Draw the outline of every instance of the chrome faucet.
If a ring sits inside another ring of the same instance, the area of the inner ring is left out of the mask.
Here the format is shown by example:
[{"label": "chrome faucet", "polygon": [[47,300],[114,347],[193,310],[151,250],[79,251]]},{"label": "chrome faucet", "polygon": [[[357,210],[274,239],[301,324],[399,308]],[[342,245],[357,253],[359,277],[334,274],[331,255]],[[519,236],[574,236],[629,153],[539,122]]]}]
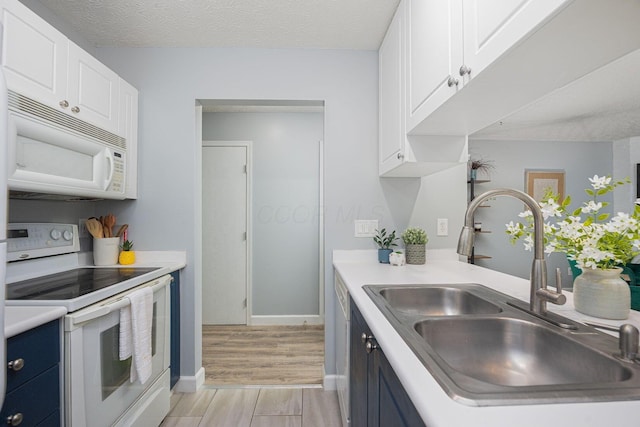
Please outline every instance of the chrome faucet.
[{"label": "chrome faucet", "polygon": [[544,220],[542,211],[537,202],[530,196],[520,191],[513,189],[494,189],[486,192],[473,199],[467,208],[465,216],[465,223],[459,238],[457,250],[458,254],[465,256],[471,256],[474,243],[474,214],[477,208],[488,199],[497,196],[509,196],[519,199],[527,205],[533,214],[534,222],[534,257],[530,279],[530,302],[529,307],[532,312],[539,315],[543,315],[547,313],[546,301],[562,306],[566,301],[566,296],[562,294],[561,281],[557,273],[557,292],[547,289],[547,271],[544,250]]}]

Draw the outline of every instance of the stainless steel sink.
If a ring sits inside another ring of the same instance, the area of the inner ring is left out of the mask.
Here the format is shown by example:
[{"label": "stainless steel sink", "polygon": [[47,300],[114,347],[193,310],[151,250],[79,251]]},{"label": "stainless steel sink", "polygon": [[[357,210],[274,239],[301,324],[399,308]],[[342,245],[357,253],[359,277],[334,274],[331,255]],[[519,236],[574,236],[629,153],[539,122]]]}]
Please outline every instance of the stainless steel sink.
[{"label": "stainless steel sink", "polygon": [[496,314],[502,312],[501,308],[463,289],[448,287],[405,287],[381,289],[380,294],[394,310],[425,316],[456,316],[468,314]]},{"label": "stainless steel sink", "polygon": [[462,403],[477,406],[606,401],[621,400],[640,400],[640,363],[621,360],[618,356],[618,339],[590,327],[551,313],[550,322],[522,311],[529,306],[524,302],[477,284],[401,286],[369,285],[364,287],[365,291],[424,365],[449,395]]},{"label": "stainless steel sink", "polygon": [[526,386],[615,382],[628,380],[631,376],[631,371],[614,359],[609,358],[546,327],[525,320],[505,318],[481,319],[449,319],[427,320],[416,323],[414,328],[418,333],[431,347],[438,357],[456,371],[473,378],[492,384],[517,387]]}]

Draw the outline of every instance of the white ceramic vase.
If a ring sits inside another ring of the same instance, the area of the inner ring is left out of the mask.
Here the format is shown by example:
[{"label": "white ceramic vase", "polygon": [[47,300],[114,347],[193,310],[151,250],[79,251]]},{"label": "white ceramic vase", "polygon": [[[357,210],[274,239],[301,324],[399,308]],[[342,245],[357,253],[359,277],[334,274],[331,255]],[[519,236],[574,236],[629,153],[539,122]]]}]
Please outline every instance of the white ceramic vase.
[{"label": "white ceramic vase", "polygon": [[594,317],[616,320],[623,320],[628,318],[630,310],[630,291],[629,286],[620,276],[622,268],[615,268],[611,269],[584,269],[581,275],[575,278],[573,285],[574,306],[577,311]]}]

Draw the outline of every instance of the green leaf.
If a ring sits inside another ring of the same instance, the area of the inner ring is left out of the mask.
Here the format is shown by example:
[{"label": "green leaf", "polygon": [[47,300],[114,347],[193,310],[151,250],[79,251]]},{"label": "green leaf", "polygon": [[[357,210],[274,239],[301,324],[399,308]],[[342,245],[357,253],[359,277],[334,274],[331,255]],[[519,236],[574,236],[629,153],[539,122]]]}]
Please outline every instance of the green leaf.
[{"label": "green leaf", "polygon": [[594,192],[592,189],[585,189],[585,192],[590,196],[594,196],[595,193]]},{"label": "green leaf", "polygon": [[606,188],[601,189],[597,191],[597,195],[600,196],[607,194],[610,190],[607,186]]},{"label": "green leaf", "polygon": [[600,221],[606,221],[604,220],[608,219],[609,215],[608,213],[603,213],[599,215],[598,214],[597,220]]}]

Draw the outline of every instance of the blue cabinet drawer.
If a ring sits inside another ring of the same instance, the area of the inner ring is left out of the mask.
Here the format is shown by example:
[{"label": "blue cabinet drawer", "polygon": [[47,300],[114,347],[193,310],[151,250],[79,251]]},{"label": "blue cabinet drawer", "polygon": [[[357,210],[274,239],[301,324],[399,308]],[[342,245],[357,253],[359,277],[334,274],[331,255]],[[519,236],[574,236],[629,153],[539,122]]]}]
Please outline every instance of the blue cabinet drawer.
[{"label": "blue cabinet drawer", "polygon": [[13,337],[7,339],[7,363],[21,359],[23,360],[24,366],[19,370],[7,369],[7,392],[10,392],[51,367],[58,364],[60,359],[60,338],[59,321],[55,320]]},{"label": "blue cabinet drawer", "polygon": [[10,416],[18,414],[22,414],[23,420],[20,427],[35,426],[44,421],[55,412],[58,413],[57,424],[45,424],[48,425],[59,425],[59,406],[60,402],[59,373],[59,368],[57,364],[45,372],[37,376],[30,381],[12,391],[5,396],[4,404],[0,413],[0,419],[5,420]]}]

